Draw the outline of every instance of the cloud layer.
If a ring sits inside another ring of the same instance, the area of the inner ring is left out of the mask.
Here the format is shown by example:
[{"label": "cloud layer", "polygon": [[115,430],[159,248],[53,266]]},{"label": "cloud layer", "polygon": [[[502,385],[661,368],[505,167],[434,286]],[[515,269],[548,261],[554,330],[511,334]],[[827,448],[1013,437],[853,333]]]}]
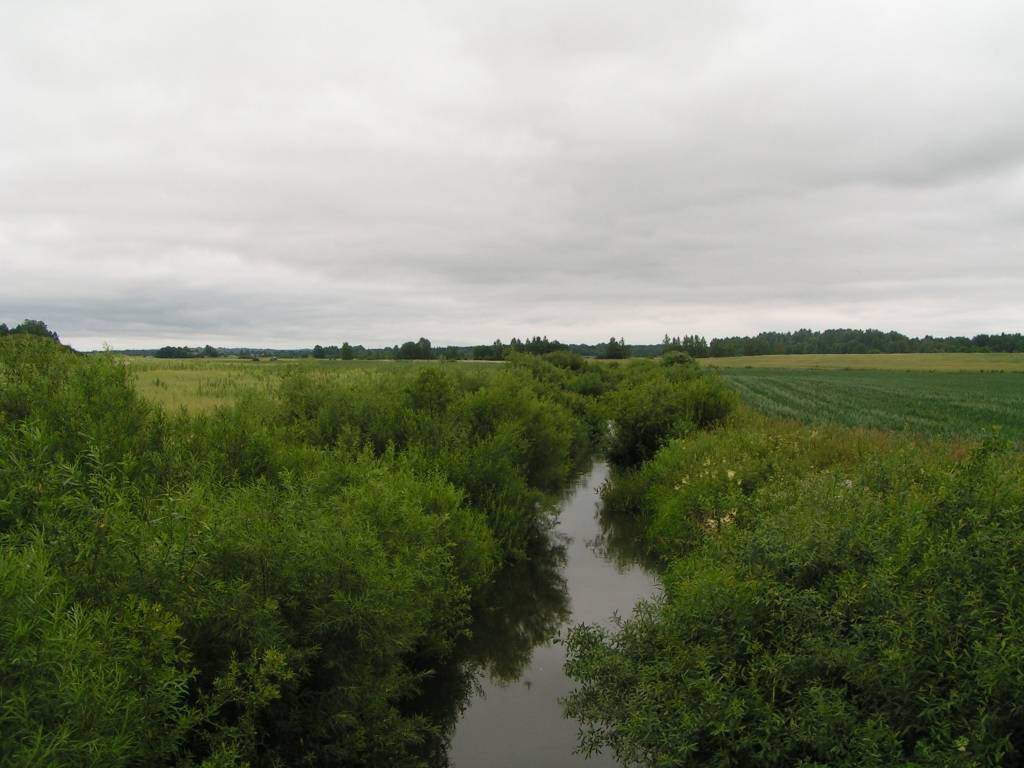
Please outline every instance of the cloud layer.
[{"label": "cloud layer", "polygon": [[636,342],[657,340],[664,332],[721,335],[800,327],[871,326],[923,335],[1024,329],[1024,45],[1024,5],[1008,2],[644,2],[638,8],[601,0],[376,2],[39,2],[0,6],[0,321],[39,316],[79,347],[198,343],[297,346],[342,341],[385,345],[424,335],[443,345],[541,333],[581,342],[621,335]]}]

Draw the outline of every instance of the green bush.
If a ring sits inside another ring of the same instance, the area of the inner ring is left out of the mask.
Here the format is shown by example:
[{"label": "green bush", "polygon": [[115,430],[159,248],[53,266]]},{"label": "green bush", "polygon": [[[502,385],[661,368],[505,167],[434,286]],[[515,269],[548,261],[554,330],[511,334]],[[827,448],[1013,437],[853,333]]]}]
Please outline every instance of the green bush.
[{"label": "green bush", "polygon": [[21,766],[114,766],[151,765],[171,762],[179,753],[189,728],[199,719],[186,698],[190,681],[189,658],[178,632],[179,620],[159,606],[134,597],[115,608],[91,608],[75,600],[72,590],[50,564],[43,545],[37,542],[21,548],[0,547],[0,720],[0,763]]},{"label": "green bush", "polygon": [[7,336],[0,340],[0,570],[3,612],[0,623],[0,764],[36,765],[422,765],[437,753],[444,725],[428,719],[413,704],[434,671],[450,663],[454,644],[467,633],[471,603],[485,595],[500,563],[526,553],[553,500],[594,443],[597,405],[573,387],[582,372],[547,362],[492,370],[399,366],[333,380],[302,372],[206,415],[164,415],[138,398],[126,367],[111,356],[78,356],[45,339]]},{"label": "green bush", "polygon": [[699,373],[693,366],[669,367],[640,362],[629,365],[620,385],[605,398],[606,411],[612,423],[612,435],[608,451],[609,459],[621,466],[635,466],[653,457],[669,439],[687,434],[698,428],[706,429],[721,423],[734,409],[737,401],[735,396],[719,378]]},{"label": "green bush", "polygon": [[1020,623],[1024,584],[1018,565],[1024,553],[1024,484],[1019,455],[994,442],[958,462],[943,445],[843,429],[812,430],[785,423],[753,420],[741,426],[675,442],[627,480],[629,501],[639,504],[649,540],[667,565],[664,599],[643,606],[614,632],[583,626],[570,635],[568,670],[580,685],[568,702],[569,713],[583,720],[583,748],[611,748],[624,762],[642,765],[1007,765],[1021,762],[1024,652]]}]

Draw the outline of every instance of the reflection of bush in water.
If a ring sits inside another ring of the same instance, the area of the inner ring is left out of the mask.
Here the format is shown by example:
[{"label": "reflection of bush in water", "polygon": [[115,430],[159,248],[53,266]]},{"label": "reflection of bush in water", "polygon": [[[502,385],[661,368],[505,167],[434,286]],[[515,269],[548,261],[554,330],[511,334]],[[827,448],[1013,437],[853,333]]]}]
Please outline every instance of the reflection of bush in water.
[{"label": "reflection of bush in water", "polygon": [[472,636],[466,641],[465,660],[496,682],[507,683],[516,680],[530,662],[534,648],[551,640],[570,615],[570,602],[564,572],[567,556],[565,537],[549,532],[531,543],[527,558],[505,568],[475,604]]},{"label": "reflection of bush in water", "polygon": [[450,659],[435,668],[423,682],[420,695],[414,700],[409,702],[404,714],[417,716],[430,725],[422,730],[426,735],[417,752],[424,764],[444,768],[449,765],[448,750],[456,725],[467,707],[476,686],[477,674],[473,666],[460,659]]},{"label": "reflection of bush in water", "polygon": [[602,487],[598,518],[600,533],[586,543],[588,547],[613,564],[617,571],[621,574],[638,565],[649,571],[658,571],[658,558],[650,551],[644,532],[644,521],[635,512],[609,500],[609,491],[612,482],[609,478]]},{"label": "reflection of bush in water", "polygon": [[432,724],[433,735],[423,744],[422,755],[432,765],[447,766],[447,748],[456,726],[483,674],[496,683],[507,684],[519,678],[531,660],[533,649],[551,640],[570,617],[570,601],[563,571],[568,556],[565,538],[549,531],[537,536],[528,548],[527,558],[507,565],[478,599],[474,607],[472,634],[463,641],[454,659],[438,668],[424,683],[421,696],[411,706],[414,711]]}]

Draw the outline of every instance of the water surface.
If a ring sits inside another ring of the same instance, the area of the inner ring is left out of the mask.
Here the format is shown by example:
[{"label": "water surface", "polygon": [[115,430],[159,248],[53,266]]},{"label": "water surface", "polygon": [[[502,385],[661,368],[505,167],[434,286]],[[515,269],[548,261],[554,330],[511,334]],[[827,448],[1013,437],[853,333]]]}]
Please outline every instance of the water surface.
[{"label": "water surface", "polygon": [[572,682],[564,675],[565,647],[558,641],[572,625],[583,622],[610,625],[614,614],[628,615],[638,600],[652,595],[658,588],[655,576],[640,563],[634,531],[600,511],[598,490],[609,474],[607,465],[598,462],[563,499],[556,525],[534,548],[529,559],[504,571],[478,611],[468,655],[474,658],[475,687],[451,738],[448,757],[454,768],[472,768],[476,766],[544,768],[570,766],[615,766],[615,760],[604,754],[586,759],[576,751],[578,724],[564,716],[561,701],[572,689]]}]

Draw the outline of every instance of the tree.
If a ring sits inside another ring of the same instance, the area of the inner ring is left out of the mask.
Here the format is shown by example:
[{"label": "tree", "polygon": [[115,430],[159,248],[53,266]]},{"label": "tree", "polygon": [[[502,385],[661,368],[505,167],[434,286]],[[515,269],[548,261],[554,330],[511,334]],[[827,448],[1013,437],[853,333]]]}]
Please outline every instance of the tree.
[{"label": "tree", "polygon": [[220,355],[219,351],[208,344],[204,346],[202,354],[203,357],[208,357],[212,358],[219,357]]},{"label": "tree", "polygon": [[684,350],[683,344],[678,336],[670,338],[668,334],[665,334],[662,343],[662,354],[666,354],[672,352],[683,352]]},{"label": "tree", "polygon": [[421,337],[418,342],[408,341],[402,344],[395,354],[396,359],[405,359],[409,360],[420,359],[433,359],[431,343],[428,339]]},{"label": "tree", "polygon": [[164,346],[155,352],[155,357],[160,358],[189,358],[194,356],[191,349],[187,347]]},{"label": "tree", "polygon": [[622,359],[630,357],[630,351],[623,338],[617,340],[612,336],[605,347],[604,352],[600,357],[607,359]]},{"label": "tree", "polygon": [[325,356],[325,351],[323,347],[319,344],[314,346],[312,353],[313,358],[318,359],[323,359]]},{"label": "tree", "polygon": [[557,341],[551,341],[546,337],[535,336],[524,344],[520,342],[518,350],[514,339],[510,346],[517,351],[524,351],[531,354],[541,355],[565,348],[565,345]]},{"label": "tree", "polygon": [[707,357],[709,353],[709,348],[706,340],[703,336],[693,335],[683,335],[681,342],[677,337],[674,341],[679,344],[680,351],[686,352],[693,357]]},{"label": "tree", "polygon": [[347,341],[342,344],[340,353],[341,359],[345,360],[349,360],[353,359],[353,350],[350,344]]},{"label": "tree", "polygon": [[49,330],[45,322],[37,320],[26,319],[9,332],[15,334],[20,334],[31,335],[49,338],[60,344],[59,336],[54,332]]},{"label": "tree", "polygon": [[433,356],[431,342],[422,336],[417,343],[420,355],[420,359],[431,359]]}]

